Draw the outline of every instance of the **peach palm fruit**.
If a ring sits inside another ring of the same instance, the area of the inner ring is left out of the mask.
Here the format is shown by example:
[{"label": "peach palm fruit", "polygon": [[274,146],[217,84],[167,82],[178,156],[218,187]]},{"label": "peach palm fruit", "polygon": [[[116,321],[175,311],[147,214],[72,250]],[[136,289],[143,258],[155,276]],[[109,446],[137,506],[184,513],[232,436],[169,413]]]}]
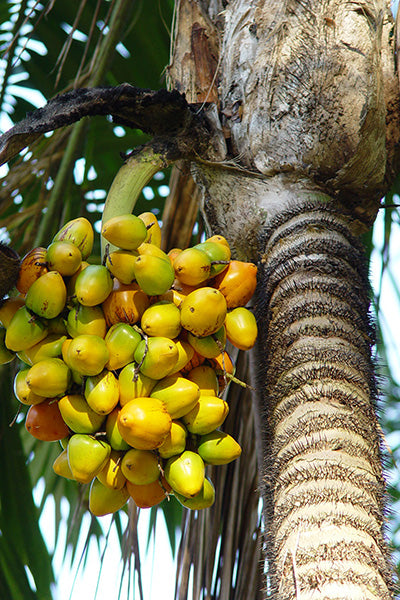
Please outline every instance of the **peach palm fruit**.
[{"label": "peach palm fruit", "polygon": [[71,371],[62,359],[56,358],[47,358],[36,363],[30,367],[26,377],[26,382],[30,389],[36,394],[46,398],[58,396],[65,393],[71,382]]},{"label": "peach palm fruit", "polygon": [[158,448],[163,442],[171,429],[171,424],[172,420],[163,402],[155,398],[140,397],[132,400],[122,407],[118,416],[118,427],[122,437],[128,444],[135,448],[143,450],[150,450]]},{"label": "peach palm fruit", "polygon": [[82,258],[84,259],[88,258],[92,251],[94,240],[94,232],[91,224],[85,217],[79,217],[69,221],[57,232],[53,239],[53,242],[60,241],[67,241],[73,243],[80,250]]},{"label": "peach palm fruit", "polygon": [[127,365],[120,371],[119,378],[120,400],[121,407],[123,406],[133,399],[140,397],[146,397],[150,396],[152,390],[158,381],[149,377],[137,370],[137,364],[133,362]]},{"label": "peach palm fruit", "polygon": [[226,270],[215,277],[214,282],[214,286],[226,297],[227,308],[235,308],[239,306],[245,306],[249,301],[253,295],[257,284],[257,266],[252,263],[232,260]]},{"label": "peach palm fruit", "polygon": [[50,270],[58,271],[63,276],[69,276],[74,274],[78,269],[82,261],[82,256],[80,250],[72,242],[66,241],[54,241],[47,247],[46,260],[49,271]]},{"label": "peach palm fruit", "polygon": [[121,470],[127,480],[137,485],[142,485],[151,483],[159,478],[160,472],[157,455],[153,452],[148,450],[140,450],[133,448],[124,454],[121,464]]},{"label": "peach palm fruit", "polygon": [[162,458],[167,459],[180,454],[184,451],[186,446],[187,432],[186,428],[180,420],[173,420],[171,426],[171,430],[160,447],[159,445],[158,452]]},{"label": "peach palm fruit", "polygon": [[199,365],[193,369],[188,372],[186,376],[189,380],[195,382],[199,387],[200,391],[200,395],[218,396],[219,390],[218,378],[213,368],[209,366],[205,365]]},{"label": "peach palm fruit", "polygon": [[106,435],[107,439],[111,446],[113,450],[120,451],[124,451],[130,449],[131,446],[123,439],[119,431],[118,424],[118,416],[121,409],[118,405],[107,415],[105,425]]},{"label": "peach palm fruit", "polygon": [[150,254],[142,254],[136,259],[134,268],[136,280],[142,290],[150,296],[163,294],[170,288],[174,280],[175,276],[174,270],[168,258],[165,259],[161,257]]},{"label": "peach palm fruit", "polygon": [[109,359],[106,365],[108,369],[113,370],[120,369],[133,361],[136,348],[141,340],[141,336],[133,327],[126,323],[116,323],[109,328],[105,336],[105,340],[109,353]]},{"label": "peach palm fruit", "polygon": [[180,309],[172,302],[162,301],[152,304],[143,314],[141,320],[141,328],[145,334],[152,336],[167,337],[172,339],[178,336],[181,330],[180,315]]},{"label": "peach palm fruit", "polygon": [[174,371],[177,372],[186,367],[188,363],[192,360],[195,352],[192,346],[187,342],[176,338],[175,343],[178,350],[178,358],[177,362],[174,367]]},{"label": "peach palm fruit", "polygon": [[0,307],[0,323],[4,328],[8,328],[12,318],[18,309],[24,306],[25,304],[24,298],[21,295],[16,297],[11,297],[4,300]]},{"label": "peach palm fruit", "polygon": [[19,274],[16,287],[21,294],[26,294],[33,282],[47,272],[48,272],[46,257],[47,250],[43,247],[35,247],[24,256],[21,262]]},{"label": "peach palm fruit", "polygon": [[46,337],[48,330],[47,326],[44,321],[32,314],[25,306],[21,306],[14,314],[10,321],[5,336],[5,344],[8,349],[16,352],[27,349],[34,345]]},{"label": "peach palm fruit", "polygon": [[147,231],[147,235],[144,241],[148,243],[151,243],[161,248],[161,229],[155,214],[151,212],[143,212],[137,216],[143,221],[146,226]]},{"label": "peach palm fruit", "polygon": [[118,380],[115,376],[112,371],[104,370],[100,374],[93,376],[86,377],[84,394],[87,402],[92,409],[97,413],[101,415],[109,414],[116,406],[119,400],[119,385]]},{"label": "peach palm fruit", "polygon": [[202,395],[199,399],[196,405],[192,410],[182,417],[182,420],[190,433],[201,435],[204,435],[211,432],[222,425],[229,411],[228,404],[221,398],[214,396],[208,396]]},{"label": "peach palm fruit", "polygon": [[76,304],[68,313],[66,323],[68,334],[72,337],[85,334],[96,335],[103,338],[106,334],[107,328],[105,317],[101,306],[85,306],[81,304]]},{"label": "peach palm fruit", "polygon": [[198,249],[206,253],[210,260],[211,264],[209,277],[211,278],[215,276],[223,271],[228,267],[231,256],[231,251],[229,245],[215,241],[211,241],[209,240],[196,245],[194,248]]},{"label": "peach palm fruit", "polygon": [[164,337],[151,337],[146,340],[142,340],[138,345],[134,354],[135,361],[140,365],[140,371],[145,375],[153,379],[161,379],[174,371],[179,355],[176,345],[171,339]]},{"label": "peach palm fruit", "polygon": [[234,346],[242,350],[248,350],[254,346],[257,338],[257,324],[254,314],[249,310],[244,307],[238,307],[227,313],[225,323],[227,338]]},{"label": "peach palm fruit", "polygon": [[150,394],[151,398],[157,398],[165,404],[166,408],[173,419],[177,419],[188,413],[197,403],[200,396],[200,391],[197,384],[181,376],[175,374],[166,377],[159,381]]},{"label": "peach palm fruit", "polygon": [[103,225],[101,233],[105,239],[116,247],[126,250],[134,250],[147,238],[147,228],[143,221],[133,214],[123,214],[125,215],[116,216],[110,219]]},{"label": "peach palm fruit", "polygon": [[203,337],[198,337],[188,332],[188,341],[195,351],[206,358],[214,358],[220,354],[224,350],[226,342],[226,333],[224,325],[213,334]]},{"label": "peach palm fruit", "polygon": [[123,487],[119,489],[112,489],[103,485],[98,478],[94,478],[91,484],[89,492],[89,509],[92,514],[98,517],[113,513],[122,508],[129,498],[129,494],[126,487]]},{"label": "peach palm fruit", "polygon": [[205,468],[203,460],[200,455],[190,450],[187,450],[178,456],[171,457],[166,463],[164,470],[164,474],[165,478],[174,491],[186,497],[192,497],[199,493],[203,486],[205,475]]},{"label": "peach palm fruit", "polygon": [[206,464],[219,465],[226,464],[233,461],[241,455],[241,447],[233,437],[226,433],[219,430],[215,430],[205,435],[201,436],[198,443],[197,450],[200,455]]},{"label": "peach palm fruit", "polygon": [[75,283],[75,294],[78,302],[86,306],[93,306],[101,304],[107,299],[113,288],[113,282],[110,273],[106,267],[101,265],[89,265],[84,270],[79,273]]},{"label": "peach palm fruit", "polygon": [[148,296],[139,287],[137,283],[126,285],[119,282],[118,279],[114,279],[112,291],[102,305],[108,327],[117,323],[124,322],[130,324],[134,324],[138,322],[144,312],[150,304]]},{"label": "peach palm fruit", "polygon": [[182,326],[196,336],[203,337],[210,335],[218,331],[224,323],[227,309],[225,298],[216,288],[204,287],[195,290],[188,295],[183,302],[181,308],[181,322]]},{"label": "peach palm fruit", "polygon": [[67,450],[68,462],[73,476],[79,483],[89,483],[102,469],[107,461],[111,451],[110,445],[89,435],[79,433],[71,436],[68,443]]},{"label": "peach palm fruit", "polygon": [[169,489],[167,484],[163,478],[161,478],[151,483],[144,485],[137,485],[127,481],[126,486],[128,493],[133,499],[138,508],[149,508],[162,502],[168,495]]},{"label": "peach palm fruit", "polygon": [[29,369],[22,369],[15,374],[13,386],[15,397],[23,404],[28,405],[33,405],[38,404],[44,401],[44,397],[39,395],[35,394],[28,385],[26,381],[27,374],[29,373]]},{"label": "peach palm fruit", "polygon": [[97,475],[97,477],[102,484],[106,487],[113,489],[120,489],[124,486],[126,482],[126,478],[123,473],[121,469],[121,465],[123,456],[123,452],[115,451],[117,450],[112,449],[108,458],[108,459],[103,468]]},{"label": "peach palm fruit", "polygon": [[96,413],[88,404],[85,398],[79,394],[65,394],[59,401],[59,408],[65,422],[72,431],[78,434],[92,434],[97,432],[101,427],[105,419],[105,415]]},{"label": "peach palm fruit", "polygon": [[69,433],[68,427],[64,421],[59,410],[57,401],[50,399],[45,399],[42,403],[30,406],[26,416],[25,423],[26,430],[34,437],[43,441],[55,441],[66,437]]},{"label": "peach palm fruit", "polygon": [[83,376],[93,376],[99,374],[104,368],[109,359],[109,352],[104,339],[96,335],[83,334],[73,338],[67,349],[66,355],[66,359],[69,366]]},{"label": "peach palm fruit", "polygon": [[57,457],[54,461],[52,466],[54,472],[58,475],[71,480],[75,480],[68,462],[68,458],[67,449],[64,449]]},{"label": "peach palm fruit", "polygon": [[207,254],[198,248],[187,248],[178,254],[173,263],[176,277],[184,284],[192,286],[196,286],[207,280],[210,277],[211,261]]},{"label": "peach palm fruit", "polygon": [[47,358],[54,358],[61,357],[63,344],[67,338],[65,334],[61,335],[57,333],[49,333],[46,337],[33,346],[23,351],[18,352],[17,354],[20,359],[27,364],[32,365]]},{"label": "peach palm fruit", "polygon": [[26,293],[25,304],[27,308],[39,316],[47,319],[51,319],[57,317],[61,313],[64,308],[67,296],[66,287],[62,276],[56,271],[49,271],[34,281]]},{"label": "peach palm fruit", "polygon": [[192,510],[200,510],[205,508],[209,508],[214,503],[215,499],[215,489],[211,481],[205,476],[201,490],[195,495],[191,497],[187,497],[177,492],[173,492],[178,501],[185,507]]},{"label": "peach palm fruit", "polygon": [[128,285],[132,283],[135,279],[134,266],[135,261],[138,255],[138,251],[122,250],[119,249],[107,254],[106,261],[106,266],[110,273],[122,283]]},{"label": "peach palm fruit", "polygon": [[0,326],[0,364],[7,364],[12,361],[13,361],[15,357],[15,353],[7,348],[5,344],[5,341],[6,329]]}]

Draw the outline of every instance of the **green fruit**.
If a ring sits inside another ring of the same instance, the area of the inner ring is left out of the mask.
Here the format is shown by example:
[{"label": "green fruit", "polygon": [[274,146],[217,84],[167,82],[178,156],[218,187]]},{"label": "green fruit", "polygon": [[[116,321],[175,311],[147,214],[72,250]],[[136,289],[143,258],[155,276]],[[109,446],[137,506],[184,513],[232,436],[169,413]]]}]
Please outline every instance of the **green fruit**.
[{"label": "green fruit", "polygon": [[141,328],[147,335],[152,336],[166,337],[172,339],[177,337],[181,330],[180,315],[180,311],[176,305],[172,302],[162,301],[153,304],[143,312],[141,323]]},{"label": "green fruit", "polygon": [[186,497],[192,497],[199,493],[203,486],[205,474],[205,468],[203,460],[198,453],[190,451],[184,451],[181,455],[170,458],[167,462],[164,469],[164,475],[167,481],[174,491]]},{"label": "green fruit", "polygon": [[79,303],[87,306],[95,306],[100,304],[106,300],[113,288],[113,282],[110,274],[107,268],[101,265],[88,265],[84,270],[79,273],[75,283],[75,295]]},{"label": "green fruit", "polygon": [[112,372],[106,370],[95,376],[87,377],[85,384],[85,397],[90,407],[97,413],[101,415],[108,414],[114,409],[118,402],[119,398],[119,386],[118,381]]},{"label": "green fruit", "polygon": [[181,307],[181,323],[183,327],[197,337],[204,337],[217,332],[223,326],[225,319],[227,310],[226,301],[223,295],[217,289],[209,287],[204,287],[192,291],[183,301]]},{"label": "green fruit", "polygon": [[194,434],[203,435],[210,433],[222,425],[229,411],[228,404],[222,399],[218,397],[201,395],[195,407],[185,415],[181,417],[189,432]]},{"label": "green fruit", "polygon": [[126,323],[116,323],[110,327],[105,337],[105,341],[109,352],[109,359],[106,365],[107,369],[114,370],[119,369],[134,361],[134,353],[142,337],[133,327]]},{"label": "green fruit", "polygon": [[134,268],[136,280],[142,290],[149,295],[160,295],[165,293],[172,285],[175,277],[175,273],[170,261],[154,255],[148,254],[144,255],[141,255],[136,259]]},{"label": "green fruit", "polygon": [[200,510],[205,508],[209,508],[214,503],[215,499],[215,489],[212,483],[208,478],[204,478],[203,486],[200,491],[194,496],[189,498],[182,495],[176,492],[174,494],[178,501],[185,507],[192,510]]},{"label": "green fruit", "polygon": [[92,251],[94,239],[94,232],[91,224],[85,217],[78,217],[78,218],[68,221],[58,232],[53,238],[53,242],[58,241],[67,241],[72,243],[77,246],[81,253],[82,259],[87,259]]},{"label": "green fruit", "polygon": [[5,328],[0,326],[0,364],[7,364],[12,361],[15,357],[15,353],[11,351],[6,347],[5,342],[6,330]]},{"label": "green fruit", "polygon": [[49,271],[34,281],[27,291],[25,302],[27,308],[31,310],[36,314],[47,319],[51,319],[57,317],[62,311],[65,305],[67,294],[66,287],[63,279],[59,272],[55,271]]},{"label": "green fruit", "polygon": [[197,451],[206,463],[214,465],[219,465],[226,464],[238,458],[241,454],[241,448],[237,441],[233,437],[226,433],[218,430],[216,430],[208,434],[201,436],[198,444]]},{"label": "green fruit", "polygon": [[68,462],[74,479],[81,483],[89,483],[103,468],[111,452],[111,448],[108,444],[89,435],[80,434],[76,434],[70,437],[67,449]]},{"label": "green fruit", "polygon": [[82,261],[82,256],[80,250],[72,243],[68,241],[55,241],[48,246],[46,256],[47,264],[49,271],[58,271],[63,276],[69,276],[74,274],[79,268]]},{"label": "green fruit", "polygon": [[179,281],[186,285],[195,286],[207,280],[210,276],[211,261],[205,252],[197,248],[187,248],[178,254],[173,263],[175,274]]},{"label": "green fruit", "polygon": [[134,354],[135,361],[140,365],[140,371],[145,375],[153,379],[161,379],[169,374],[173,372],[179,356],[178,350],[175,344],[171,339],[164,337],[151,337],[146,340],[142,340],[138,345]]},{"label": "green fruit", "polygon": [[159,478],[160,474],[157,457],[154,452],[147,450],[140,450],[132,448],[123,457],[121,465],[122,472],[128,481],[137,485],[143,485],[151,483]]},{"label": "green fruit", "polygon": [[121,370],[119,377],[120,399],[121,406],[123,406],[132,399],[140,397],[148,397],[156,384],[157,380],[151,378],[136,370],[138,364],[134,363],[130,363]]},{"label": "green fruit", "polygon": [[65,393],[69,387],[71,380],[71,372],[67,365],[60,358],[48,358],[35,363],[29,370],[26,377],[26,382],[32,392],[45,398],[55,397]]},{"label": "green fruit", "polygon": [[175,374],[164,378],[158,382],[151,392],[150,396],[163,401],[169,413],[173,419],[177,419],[188,413],[196,405],[200,395],[199,387],[193,382],[185,378]]},{"label": "green fruit", "polygon": [[28,349],[46,337],[48,330],[45,324],[39,318],[32,314],[24,305],[16,311],[10,322],[5,335],[5,344],[8,349],[17,352]]},{"label": "green fruit", "polygon": [[131,446],[123,439],[119,431],[118,424],[118,416],[121,409],[117,406],[113,411],[107,415],[105,428],[107,438],[113,450],[123,451],[130,449]]},{"label": "green fruit", "polygon": [[30,348],[17,353],[18,357],[23,361],[30,365],[32,365],[44,359],[61,357],[62,351],[62,345],[67,338],[66,335],[55,334],[49,333],[45,338]]},{"label": "green fruit", "polygon": [[126,250],[134,250],[147,238],[147,228],[143,221],[136,216],[131,214],[124,214],[110,219],[102,226],[102,236],[110,243],[119,248]]},{"label": "green fruit", "polygon": [[169,433],[161,446],[157,449],[160,456],[165,459],[171,458],[173,456],[179,455],[185,450],[186,444],[187,435],[187,431],[184,425],[178,420],[173,420],[171,425],[171,429]]},{"label": "green fruit", "polygon": [[[230,260],[231,256],[231,252],[229,247],[227,244],[210,241],[206,241],[199,244],[197,244],[194,248],[202,251],[206,254],[211,262],[210,275],[210,279],[223,271],[228,267]],[[221,262],[227,264],[217,264]]]},{"label": "green fruit", "polygon": [[206,358],[215,358],[224,351],[226,340],[226,335],[225,328],[223,325],[218,331],[211,335],[203,337],[196,337],[188,331],[188,341],[197,353]]},{"label": "green fruit", "polygon": [[101,373],[109,359],[109,353],[104,339],[96,335],[79,335],[72,339],[67,349],[66,358],[70,368],[85,376],[93,376]]},{"label": "green fruit", "polygon": [[62,397],[59,401],[59,408],[63,419],[70,429],[76,433],[83,434],[89,434],[96,433],[101,427],[105,419],[105,415],[96,413],[88,404],[84,397],[79,394],[69,394]]},{"label": "green fruit", "polygon": [[93,479],[89,493],[89,509],[93,515],[98,517],[113,513],[122,508],[129,498],[129,494],[125,486],[120,489],[112,489],[105,486],[97,479]]},{"label": "green fruit", "polygon": [[92,335],[96,335],[103,338],[106,334],[107,328],[105,317],[101,306],[86,306],[79,304],[69,311],[67,319],[67,329],[68,333],[71,337],[75,337],[86,334]]}]

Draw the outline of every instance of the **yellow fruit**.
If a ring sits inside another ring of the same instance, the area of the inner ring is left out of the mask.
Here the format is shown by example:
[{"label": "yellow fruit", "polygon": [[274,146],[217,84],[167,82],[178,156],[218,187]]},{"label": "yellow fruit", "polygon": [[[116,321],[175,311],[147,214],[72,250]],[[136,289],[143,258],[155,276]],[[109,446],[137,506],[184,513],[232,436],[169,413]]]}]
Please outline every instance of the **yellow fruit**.
[{"label": "yellow fruit", "polygon": [[89,509],[92,514],[98,517],[113,513],[114,513],[123,507],[126,503],[129,497],[128,489],[125,487],[118,489],[112,489],[103,485],[98,478],[92,481],[89,493]]},{"label": "yellow fruit", "polygon": [[189,332],[188,335],[188,341],[197,353],[206,358],[215,358],[224,350],[226,342],[226,335],[225,328],[223,325],[218,331],[211,335],[200,337],[195,336]]},{"label": "yellow fruit", "polygon": [[72,337],[85,334],[92,335],[96,335],[102,338],[106,335],[107,326],[104,314],[101,306],[86,306],[78,304],[69,311],[67,319],[67,328],[68,334]]},{"label": "yellow fruit", "polygon": [[130,324],[134,324],[138,322],[144,312],[148,307],[150,303],[148,296],[142,291],[136,283],[125,285],[114,279],[113,287],[112,291],[102,305],[108,327],[117,323],[124,322]]},{"label": "yellow fruit", "polygon": [[58,271],[63,276],[69,276],[74,274],[78,269],[82,261],[82,256],[80,250],[72,243],[68,241],[55,241],[50,244],[47,249],[46,258],[48,269],[52,271]]},{"label": "yellow fruit", "polygon": [[201,365],[196,367],[187,373],[186,377],[191,381],[195,382],[199,387],[200,391],[200,395],[217,396],[219,392],[218,378],[213,368],[209,366]]},{"label": "yellow fruit", "polygon": [[128,323],[116,323],[110,327],[105,337],[105,341],[109,352],[109,359],[106,365],[106,368],[112,370],[119,369],[134,361],[134,353],[141,339],[141,335],[136,331]]},{"label": "yellow fruit", "polygon": [[225,270],[228,266],[230,261],[231,253],[229,246],[227,244],[209,240],[198,244],[194,248],[198,249],[204,252],[208,257],[211,262],[210,275],[211,278],[215,276]]},{"label": "yellow fruit", "polygon": [[181,308],[181,323],[183,327],[197,337],[204,337],[212,334],[218,331],[222,326],[225,320],[227,308],[225,298],[216,288],[204,287],[193,291],[186,298],[183,302]]},{"label": "yellow fruit", "polygon": [[136,259],[139,255],[137,251],[121,250],[116,250],[107,255],[106,262],[106,266],[112,275],[117,278],[122,283],[128,285],[132,283],[135,279],[134,266]]},{"label": "yellow fruit", "polygon": [[5,339],[5,344],[8,349],[17,352],[30,348],[47,336],[48,330],[44,322],[38,317],[29,312],[25,306],[21,306],[14,314],[7,328]]},{"label": "yellow fruit", "polygon": [[199,493],[203,486],[205,474],[205,468],[203,460],[200,455],[192,451],[187,450],[180,455],[168,459],[164,469],[164,474],[165,478],[174,491],[186,497],[192,497]]},{"label": "yellow fruit", "polygon": [[45,398],[55,397],[65,393],[69,386],[71,381],[71,372],[67,365],[60,358],[49,358],[36,362],[29,370],[26,377],[26,382],[32,392]]},{"label": "yellow fruit", "polygon": [[64,421],[72,431],[78,434],[89,434],[96,433],[101,427],[105,419],[105,415],[101,415],[95,412],[88,404],[85,398],[79,394],[68,394],[59,399],[59,409]]},{"label": "yellow fruit", "polygon": [[152,243],[147,242],[143,242],[137,249],[138,254],[141,255],[150,255],[157,256],[165,260],[169,260],[168,255],[158,246]]},{"label": "yellow fruit", "polygon": [[119,387],[118,380],[112,372],[106,370],[97,375],[86,378],[85,387],[85,397],[88,404],[97,414],[104,415],[110,413],[117,405],[119,398]]},{"label": "yellow fruit", "polygon": [[54,358],[61,357],[62,351],[62,346],[66,339],[66,335],[54,334],[49,333],[45,338],[33,346],[25,350],[18,353],[18,357],[29,365],[32,365],[47,358]]},{"label": "yellow fruit", "polygon": [[151,212],[144,212],[137,216],[145,223],[147,230],[147,234],[145,242],[154,244],[156,246],[161,247],[161,236],[162,238],[161,229],[155,214]]},{"label": "yellow fruit", "polygon": [[199,399],[197,404],[192,410],[182,417],[182,420],[190,433],[201,435],[204,435],[210,433],[222,425],[229,411],[228,404],[221,398],[214,396],[208,396],[202,395]]},{"label": "yellow fruit", "polygon": [[74,479],[81,483],[89,483],[102,469],[105,465],[111,452],[111,448],[108,444],[89,435],[80,434],[76,434],[71,436],[68,443],[67,450],[68,462]]},{"label": "yellow fruit", "polygon": [[75,480],[68,462],[68,456],[67,451],[65,448],[57,457],[54,461],[52,466],[55,473],[58,475],[71,480]]},{"label": "yellow fruit", "polygon": [[128,444],[137,449],[150,450],[158,448],[163,442],[171,429],[171,424],[172,420],[163,402],[155,398],[140,397],[132,400],[122,407],[118,417],[118,427],[122,437]]},{"label": "yellow fruit", "polygon": [[112,449],[108,459],[106,463],[103,468],[97,475],[98,480],[106,487],[113,489],[119,489],[123,488],[126,482],[126,478],[122,472],[121,468],[121,464],[123,456],[123,452],[119,452]]},{"label": "yellow fruit", "polygon": [[29,251],[24,257],[21,262],[18,280],[17,281],[16,287],[21,294],[26,294],[33,282],[47,272],[48,272],[46,257],[47,249],[42,247],[36,247]]},{"label": "yellow fruit", "polygon": [[257,325],[255,317],[253,313],[244,307],[238,307],[227,313],[225,323],[227,338],[234,346],[242,350],[248,350],[254,346],[257,338]]},{"label": "yellow fruit", "polygon": [[135,262],[135,278],[141,289],[150,296],[164,294],[171,286],[175,277],[174,270],[169,260],[150,254],[143,254],[138,257]]},{"label": "yellow fruit", "polygon": [[101,304],[107,299],[113,288],[113,282],[110,274],[107,268],[101,265],[88,265],[78,276],[75,283],[75,294],[79,303],[88,306],[93,306]]},{"label": "yellow fruit", "polygon": [[104,339],[96,335],[88,335],[84,334],[73,338],[67,349],[66,358],[69,366],[80,374],[86,376],[93,376],[101,373],[109,359],[109,353]]},{"label": "yellow fruit", "polygon": [[141,328],[146,335],[153,336],[166,337],[172,339],[178,336],[181,330],[180,315],[180,311],[173,302],[162,301],[151,305],[142,315],[141,324]]},{"label": "yellow fruit", "polygon": [[178,501],[185,507],[192,510],[200,510],[205,508],[209,508],[214,503],[215,499],[215,489],[212,483],[209,479],[205,477],[201,490],[194,496],[189,498],[182,495],[176,492],[174,494]]},{"label": "yellow fruit", "polygon": [[226,245],[229,249],[229,244],[225,237],[224,237],[221,235],[217,234],[210,237],[205,240],[207,242],[215,242]]},{"label": "yellow fruit", "polygon": [[197,384],[185,378],[175,374],[164,378],[154,387],[150,395],[152,398],[157,398],[163,402],[172,418],[177,419],[188,413],[196,405],[200,395],[200,391]]},{"label": "yellow fruit", "polygon": [[176,277],[184,284],[192,286],[195,286],[205,281],[210,277],[211,261],[205,252],[197,248],[188,248],[179,253],[175,259],[173,265]]},{"label": "yellow fruit", "polygon": [[241,454],[241,448],[237,441],[227,433],[217,430],[205,435],[201,436],[198,445],[197,450],[200,455],[206,464],[218,465],[227,464],[238,458]]},{"label": "yellow fruit", "polygon": [[137,364],[135,363],[130,363],[121,370],[119,377],[120,399],[121,406],[123,406],[133,399],[140,397],[149,397],[153,388],[157,384],[157,380],[148,377],[139,371],[136,370]]},{"label": "yellow fruit", "polygon": [[26,378],[30,369],[24,369],[17,372],[14,378],[14,393],[16,397],[22,404],[29,405],[33,405],[38,404],[44,401],[44,397],[39,395],[35,394],[27,384]]},{"label": "yellow fruit", "polygon": [[162,445],[158,447],[158,452],[161,457],[165,459],[181,454],[185,449],[186,445],[187,431],[184,425],[178,420],[173,420],[171,425],[171,429],[165,440]]},{"label": "yellow fruit", "polygon": [[16,297],[12,297],[8,298],[1,304],[0,309],[0,323],[3,327],[7,329],[10,323],[12,318],[18,309],[25,305],[24,299],[20,296]]},{"label": "yellow fruit", "polygon": [[160,471],[158,464],[158,459],[155,453],[148,450],[140,450],[133,448],[124,454],[121,464],[121,470],[127,480],[137,485],[143,485],[151,483],[159,479]]},{"label": "yellow fruit", "polygon": [[151,337],[146,340],[142,340],[138,345],[134,354],[135,361],[140,365],[140,371],[145,375],[153,379],[160,379],[175,371],[175,366],[179,357],[179,353],[175,343],[167,337]]},{"label": "yellow fruit", "polygon": [[123,439],[119,431],[117,422],[119,413],[121,408],[117,405],[112,412],[108,414],[106,418],[106,422],[105,426],[107,439],[111,446],[113,450],[122,451],[130,449],[130,445]]},{"label": "yellow fruit", "polygon": [[124,214],[110,219],[102,226],[102,236],[110,243],[119,248],[126,250],[134,250],[147,238],[147,228],[143,221],[136,216],[131,214]]},{"label": "yellow fruit", "polygon": [[67,241],[73,243],[80,251],[83,259],[88,258],[92,251],[94,239],[94,232],[91,224],[85,217],[78,217],[78,218],[68,221],[58,232],[53,239],[53,242],[58,241]]},{"label": "yellow fruit", "polygon": [[177,339],[175,343],[178,350],[178,360],[174,367],[174,372],[177,372],[186,367],[186,366],[193,358],[195,352],[192,346],[187,342]]}]

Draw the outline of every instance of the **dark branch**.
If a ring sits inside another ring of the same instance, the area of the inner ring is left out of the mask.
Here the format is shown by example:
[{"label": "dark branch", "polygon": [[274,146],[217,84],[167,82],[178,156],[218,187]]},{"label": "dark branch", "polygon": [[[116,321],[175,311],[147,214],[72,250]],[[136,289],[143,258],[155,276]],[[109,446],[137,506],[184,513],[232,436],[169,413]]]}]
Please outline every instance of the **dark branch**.
[{"label": "dark branch", "polygon": [[[173,151],[178,152],[191,150],[185,146],[189,143],[192,152],[201,154],[202,148],[205,149],[212,135],[201,111],[196,111],[194,107],[188,104],[184,96],[175,90],[169,92],[163,89],[155,91],[133,87],[127,83],[114,87],[104,87],[76,89],[51,99],[45,106],[29,114],[26,118],[0,137],[0,164],[7,162],[21,150],[43,134],[58,128],[72,124],[86,116],[111,115],[115,122],[128,127],[139,129],[154,136],[173,139],[177,138]],[[186,140],[182,147],[182,139]]]}]

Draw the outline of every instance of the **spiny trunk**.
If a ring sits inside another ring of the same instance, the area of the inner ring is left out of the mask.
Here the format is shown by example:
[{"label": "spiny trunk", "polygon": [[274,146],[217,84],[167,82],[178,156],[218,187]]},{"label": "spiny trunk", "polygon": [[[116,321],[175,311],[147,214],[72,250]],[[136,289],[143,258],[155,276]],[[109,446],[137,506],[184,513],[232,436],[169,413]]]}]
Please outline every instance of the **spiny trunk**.
[{"label": "spiny trunk", "polygon": [[387,560],[387,550],[382,531],[383,527],[384,485],[381,466],[378,431],[374,405],[376,395],[371,357],[372,334],[369,315],[368,280],[363,250],[350,231],[349,222],[323,197],[280,216],[270,224],[260,265],[261,269],[257,312],[261,330],[258,355],[260,389],[264,390],[262,405],[263,422],[268,424],[269,435],[264,435],[264,458],[263,477],[268,558],[273,570],[271,577],[273,596],[281,600],[322,598],[326,600],[385,600],[393,597],[392,575]]}]

